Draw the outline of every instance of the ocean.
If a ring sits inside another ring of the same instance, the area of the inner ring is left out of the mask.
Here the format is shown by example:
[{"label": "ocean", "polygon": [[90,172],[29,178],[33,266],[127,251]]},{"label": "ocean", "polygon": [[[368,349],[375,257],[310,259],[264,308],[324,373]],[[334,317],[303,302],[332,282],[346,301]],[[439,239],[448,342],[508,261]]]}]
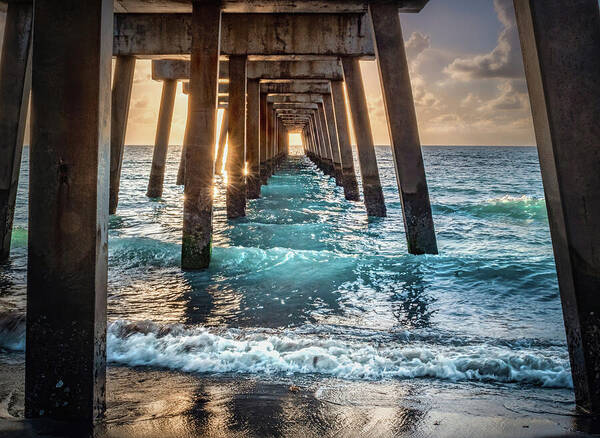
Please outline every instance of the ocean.
[{"label": "ocean", "polygon": [[[423,147],[440,255],[415,256],[407,254],[402,215],[390,147],[379,146],[376,150],[388,213],[387,218],[368,219],[362,202],[345,201],[342,188],[321,173],[306,157],[292,155],[262,189],[261,199],[248,201],[246,218],[228,221],[225,212],[225,176],[215,176],[213,260],[208,271],[184,272],[179,269],[183,188],[175,185],[180,147],[169,149],[164,195],[160,200],[145,197],[152,156],[152,146],[129,146],[125,148],[118,213],[109,222],[108,346],[109,371],[151,376],[170,374],[200,382],[259,382],[263,385],[297,383],[300,388],[322,388],[323,384],[365,389],[377,385],[453,391],[463,394],[524,394],[567,415],[573,407],[572,381],[537,151],[534,147]],[[10,263],[0,267],[0,363],[23,365],[26,277],[28,151],[25,147],[18,197]]]}]

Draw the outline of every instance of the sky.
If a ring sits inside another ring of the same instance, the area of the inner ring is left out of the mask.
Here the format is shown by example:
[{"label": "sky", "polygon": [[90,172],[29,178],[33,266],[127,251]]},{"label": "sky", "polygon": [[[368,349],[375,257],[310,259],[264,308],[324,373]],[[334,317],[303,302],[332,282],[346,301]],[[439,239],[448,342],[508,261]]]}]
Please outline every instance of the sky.
[{"label": "sky", "polygon": [[[407,53],[421,141],[425,145],[534,145],[535,141],[512,0],[430,0],[420,14],[400,14]],[[150,73],[150,61],[137,60],[126,140],[126,144],[153,145],[161,93],[161,83],[152,81]],[[389,139],[376,62],[363,60],[361,64],[375,144],[389,144]],[[179,85],[175,106],[170,144],[181,144],[185,127],[187,100]]]}]

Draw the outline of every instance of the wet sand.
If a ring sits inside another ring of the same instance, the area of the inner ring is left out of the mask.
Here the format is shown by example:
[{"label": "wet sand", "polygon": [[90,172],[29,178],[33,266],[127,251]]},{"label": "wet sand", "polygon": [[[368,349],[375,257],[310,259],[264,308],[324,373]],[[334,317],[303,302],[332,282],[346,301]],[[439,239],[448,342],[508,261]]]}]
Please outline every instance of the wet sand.
[{"label": "wet sand", "polygon": [[[92,432],[98,438],[137,437],[151,438],[218,437],[368,437],[539,437],[584,436],[600,432],[597,421],[576,413],[570,390],[550,390],[541,397],[539,389],[520,389],[515,386],[443,382],[425,379],[374,382],[321,379],[271,378],[220,376],[204,376],[144,368],[109,367],[107,387],[107,409],[105,421]],[[23,420],[23,363],[2,361],[0,369],[0,437],[67,436],[86,436],[88,431],[50,422]]]}]

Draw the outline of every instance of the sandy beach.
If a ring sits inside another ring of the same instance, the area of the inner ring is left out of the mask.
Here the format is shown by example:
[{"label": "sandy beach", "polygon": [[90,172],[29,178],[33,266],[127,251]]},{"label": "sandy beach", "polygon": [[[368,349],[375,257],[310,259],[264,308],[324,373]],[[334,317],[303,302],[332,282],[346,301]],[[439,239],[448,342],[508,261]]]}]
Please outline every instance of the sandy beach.
[{"label": "sandy beach", "polygon": [[[518,388],[514,385],[496,385],[493,389],[488,385],[440,382],[429,379],[401,380],[381,382],[345,381],[334,379],[315,381],[280,378],[261,379],[257,376],[206,376],[145,368],[109,367],[106,417],[104,423],[93,430],[93,436],[102,438],[249,437],[528,437],[589,436],[600,431],[597,421],[577,413],[569,390],[550,390],[541,397],[539,389]],[[24,368],[22,363],[3,363],[0,373],[0,437],[78,437],[88,435],[87,431],[60,424],[22,419],[23,405]]]}]

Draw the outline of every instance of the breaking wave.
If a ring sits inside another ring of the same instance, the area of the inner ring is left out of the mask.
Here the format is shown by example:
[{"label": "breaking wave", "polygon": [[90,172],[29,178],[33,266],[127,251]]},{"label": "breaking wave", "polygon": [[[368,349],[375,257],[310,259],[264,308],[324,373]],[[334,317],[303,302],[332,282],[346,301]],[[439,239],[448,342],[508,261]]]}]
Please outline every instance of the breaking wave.
[{"label": "breaking wave", "polygon": [[515,350],[501,346],[479,345],[452,346],[430,345],[417,342],[409,343],[378,342],[377,338],[340,340],[325,333],[308,335],[294,330],[276,331],[261,329],[231,329],[216,331],[201,327],[185,327],[181,325],[159,325],[149,322],[132,323],[125,321],[116,321],[110,325],[108,332],[108,360],[114,363],[131,366],[151,366],[188,372],[211,373],[236,373],[269,375],[286,374],[316,374],[348,379],[377,380],[391,378],[434,378],[453,381],[515,382],[547,387],[572,387],[568,358],[562,348],[527,349]]},{"label": "breaking wave", "polygon": [[436,205],[435,208],[441,213],[466,214],[481,218],[490,217],[503,217],[511,219],[524,220],[547,220],[547,213],[545,200],[527,195],[517,196],[506,195],[501,197],[488,199],[476,202],[465,202],[458,204],[444,204]]},{"label": "breaking wave", "polygon": [[[563,346],[532,342],[500,342],[493,345],[482,344],[480,340],[434,344],[423,342],[424,338],[405,333],[393,340],[368,333],[359,336],[350,329],[352,336],[341,340],[339,334],[331,335],[323,331],[317,332],[300,328],[281,331],[264,329],[209,329],[201,326],[187,327],[179,324],[159,325],[149,321],[131,322],[119,320],[109,324],[107,340],[107,358],[111,363],[128,366],[149,366],[194,373],[227,373],[273,375],[309,374],[361,380],[431,378],[453,381],[476,381],[529,384],[542,387],[569,388],[573,387],[568,358]],[[0,350],[25,351],[25,319],[23,315],[0,315]]]}]

